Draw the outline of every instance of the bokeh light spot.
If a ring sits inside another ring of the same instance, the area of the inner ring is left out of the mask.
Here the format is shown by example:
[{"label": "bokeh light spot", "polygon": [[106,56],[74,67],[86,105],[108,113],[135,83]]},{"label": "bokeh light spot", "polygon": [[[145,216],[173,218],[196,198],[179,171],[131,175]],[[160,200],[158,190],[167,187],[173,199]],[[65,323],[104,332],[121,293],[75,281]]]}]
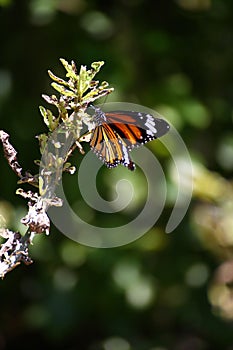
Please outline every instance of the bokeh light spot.
[{"label": "bokeh light spot", "polygon": [[103,346],[104,350],[130,350],[131,348],[129,343],[125,339],[118,337],[114,337],[107,339],[103,344]]},{"label": "bokeh light spot", "polygon": [[137,282],[129,286],[126,290],[126,298],[130,305],[138,309],[143,309],[149,306],[153,300],[155,296],[155,289],[152,283],[149,279],[141,277]]},{"label": "bokeh light spot", "polygon": [[63,242],[61,249],[61,253],[63,261],[69,266],[71,267],[75,267],[80,266],[85,263],[86,259],[86,251],[85,247],[83,247],[76,244],[78,243],[71,241],[65,241],[67,242]]},{"label": "bokeh light spot", "polygon": [[187,284],[192,287],[199,287],[203,285],[206,281],[209,275],[209,273],[208,269],[206,265],[201,263],[197,263],[193,265],[186,271],[185,279]]},{"label": "bokeh light spot", "polygon": [[77,277],[75,273],[68,269],[64,268],[60,268],[55,271],[53,281],[56,288],[60,290],[64,290],[64,291],[72,289],[76,284],[77,282]]},{"label": "bokeh light spot", "polygon": [[81,22],[82,27],[91,35],[96,38],[105,39],[111,36],[113,32],[113,24],[111,20],[104,13],[96,11],[91,11],[93,12],[89,12],[82,17]]}]

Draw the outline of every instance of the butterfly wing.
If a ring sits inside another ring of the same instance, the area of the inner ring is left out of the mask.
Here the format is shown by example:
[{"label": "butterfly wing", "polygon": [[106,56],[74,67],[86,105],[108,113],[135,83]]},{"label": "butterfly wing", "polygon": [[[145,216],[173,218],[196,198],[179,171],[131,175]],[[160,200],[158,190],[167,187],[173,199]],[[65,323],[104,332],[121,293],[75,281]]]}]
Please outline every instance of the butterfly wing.
[{"label": "butterfly wing", "polygon": [[123,111],[103,112],[99,109],[96,108],[94,119],[96,118],[97,125],[93,132],[90,143],[90,145],[94,153],[109,167],[115,167],[120,164],[125,165],[129,170],[134,170],[135,166],[129,155],[129,151],[132,149],[164,135],[169,131],[169,126],[167,122],[162,119],[153,117],[152,115],[144,113]]},{"label": "butterfly wing", "polygon": [[107,123],[112,125],[112,127],[124,138],[129,140],[128,144],[130,149],[136,146],[136,147],[146,143],[162,136],[168,132],[170,128],[168,123],[164,119],[156,118],[149,114],[145,113],[135,112],[116,111],[105,113]]},{"label": "butterfly wing", "polygon": [[92,138],[90,142],[90,145],[93,151],[97,156],[100,159],[105,163],[107,167],[111,168],[121,164],[127,167],[131,170],[135,170],[135,166],[130,157],[127,142],[126,144],[127,139],[123,139],[117,132],[114,128],[114,125],[104,123],[103,125],[97,126],[94,130]]}]

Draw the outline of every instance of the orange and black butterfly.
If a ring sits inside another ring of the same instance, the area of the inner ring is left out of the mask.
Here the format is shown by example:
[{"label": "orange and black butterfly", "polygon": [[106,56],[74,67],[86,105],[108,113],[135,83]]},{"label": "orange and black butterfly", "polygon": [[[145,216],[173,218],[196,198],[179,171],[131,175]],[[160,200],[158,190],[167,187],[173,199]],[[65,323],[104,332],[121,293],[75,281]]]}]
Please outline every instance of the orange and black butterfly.
[{"label": "orange and black butterfly", "polygon": [[[91,106],[94,110],[93,121],[94,119],[95,127],[91,132],[89,140],[92,151],[96,154],[98,158],[104,162],[107,167],[111,168],[116,167],[120,164],[122,164],[130,170],[135,170],[135,164],[131,159],[129,153],[133,148],[137,147],[164,135],[169,131],[169,124],[163,119],[153,117],[152,115],[145,113],[129,111],[118,111],[104,112],[98,107]],[[85,136],[79,141],[86,141]]]}]

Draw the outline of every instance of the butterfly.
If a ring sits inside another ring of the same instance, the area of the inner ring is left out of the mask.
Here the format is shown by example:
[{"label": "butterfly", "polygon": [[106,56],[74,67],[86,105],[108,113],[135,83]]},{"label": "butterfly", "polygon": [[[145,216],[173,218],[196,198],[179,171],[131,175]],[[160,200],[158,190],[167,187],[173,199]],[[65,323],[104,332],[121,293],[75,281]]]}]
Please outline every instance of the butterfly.
[{"label": "butterfly", "polygon": [[131,159],[129,153],[133,148],[137,147],[164,135],[169,131],[170,127],[168,123],[163,119],[154,117],[147,113],[128,111],[119,111],[103,112],[99,107],[91,106],[94,110],[93,119],[95,126],[88,134],[84,135],[80,138],[80,142],[85,141],[89,141],[92,150],[101,161],[103,161],[108,168],[113,168],[121,164],[131,170],[135,170],[135,164]]}]

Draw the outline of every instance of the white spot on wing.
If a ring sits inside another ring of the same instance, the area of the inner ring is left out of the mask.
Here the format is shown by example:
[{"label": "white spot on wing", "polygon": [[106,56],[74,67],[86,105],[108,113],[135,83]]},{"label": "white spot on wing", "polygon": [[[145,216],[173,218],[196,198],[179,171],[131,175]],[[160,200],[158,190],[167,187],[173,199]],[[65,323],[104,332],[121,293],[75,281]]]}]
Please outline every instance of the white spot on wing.
[{"label": "white spot on wing", "polygon": [[146,116],[147,120],[145,124],[145,126],[149,129],[145,132],[147,132],[147,134],[152,136],[156,134],[157,134],[157,129],[153,126],[155,126],[155,122],[153,117],[151,115],[147,114]]},{"label": "white spot on wing", "polygon": [[123,145],[122,147],[123,155],[124,162],[125,164],[129,164],[130,162],[129,156],[127,148]]}]

